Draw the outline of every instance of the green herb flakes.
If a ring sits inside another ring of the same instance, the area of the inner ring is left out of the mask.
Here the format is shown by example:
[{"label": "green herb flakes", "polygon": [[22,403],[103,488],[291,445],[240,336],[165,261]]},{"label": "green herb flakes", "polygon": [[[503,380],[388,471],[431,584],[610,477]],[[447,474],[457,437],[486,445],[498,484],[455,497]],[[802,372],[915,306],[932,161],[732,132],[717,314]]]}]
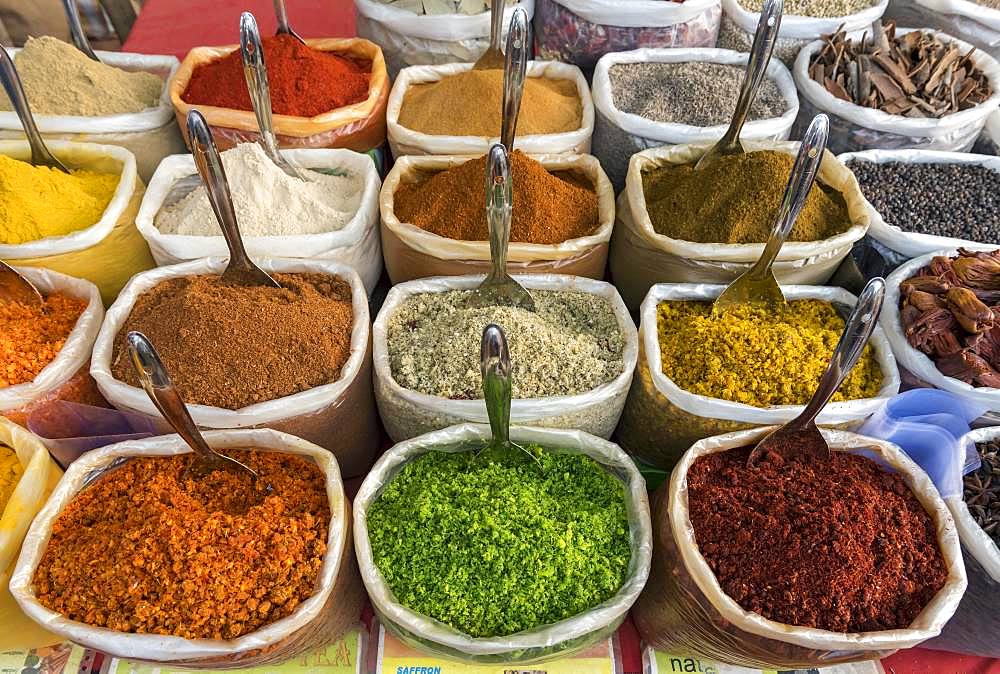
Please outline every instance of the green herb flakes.
[{"label": "green herb flakes", "polygon": [[431,452],[414,459],[399,472],[368,510],[367,525],[375,564],[400,603],[474,637],[505,636],[577,615],[614,596],[624,582],[630,559],[630,540],[623,484],[588,456],[550,452],[530,444],[526,452],[488,449],[480,452]]}]

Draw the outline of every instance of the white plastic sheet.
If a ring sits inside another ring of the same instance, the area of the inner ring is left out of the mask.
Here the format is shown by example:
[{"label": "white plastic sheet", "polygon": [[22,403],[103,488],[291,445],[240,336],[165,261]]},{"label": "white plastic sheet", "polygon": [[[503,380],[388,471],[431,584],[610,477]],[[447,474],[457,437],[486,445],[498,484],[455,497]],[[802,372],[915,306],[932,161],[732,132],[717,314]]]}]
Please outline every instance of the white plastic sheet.
[{"label": "white plastic sheet", "polygon": [[429,617],[417,613],[398,603],[374,563],[367,527],[367,509],[376,501],[384,486],[390,482],[407,462],[430,451],[458,452],[480,447],[491,438],[489,425],[463,424],[420,436],[396,445],[382,456],[365,479],[356,497],[354,510],[355,546],[363,580],[374,608],[383,624],[406,642],[424,651],[474,663],[501,663],[511,665],[569,656],[609,637],[621,623],[645,584],[649,571],[652,544],[648,500],[644,480],[632,461],[617,445],[577,430],[558,430],[543,428],[511,427],[509,436],[514,442],[537,443],[548,449],[589,456],[623,482],[631,540],[631,557],[625,581],[617,594],[590,610],[555,623],[503,637],[473,638]]}]

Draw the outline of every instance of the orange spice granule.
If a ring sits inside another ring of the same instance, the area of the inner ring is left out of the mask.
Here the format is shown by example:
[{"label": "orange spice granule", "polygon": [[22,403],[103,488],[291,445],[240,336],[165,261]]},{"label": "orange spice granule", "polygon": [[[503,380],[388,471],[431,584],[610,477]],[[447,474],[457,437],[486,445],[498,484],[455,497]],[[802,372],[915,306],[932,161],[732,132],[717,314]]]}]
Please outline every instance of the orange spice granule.
[{"label": "orange spice granule", "polygon": [[11,386],[31,381],[56,357],[87,305],[86,301],[56,292],[45,297],[44,308],[16,302],[0,302],[0,387]]},{"label": "orange spice granule", "polygon": [[55,521],[50,540],[34,576],[34,587],[38,600],[45,606],[73,620],[123,632],[163,634],[191,638],[234,639],[291,614],[300,603],[314,593],[326,550],[330,515],[324,475],[311,460],[289,454],[251,450],[225,450],[227,454],[252,467],[274,490],[263,499],[249,478],[220,470],[201,480],[179,479],[192,455],[131,459],[79,493]]}]

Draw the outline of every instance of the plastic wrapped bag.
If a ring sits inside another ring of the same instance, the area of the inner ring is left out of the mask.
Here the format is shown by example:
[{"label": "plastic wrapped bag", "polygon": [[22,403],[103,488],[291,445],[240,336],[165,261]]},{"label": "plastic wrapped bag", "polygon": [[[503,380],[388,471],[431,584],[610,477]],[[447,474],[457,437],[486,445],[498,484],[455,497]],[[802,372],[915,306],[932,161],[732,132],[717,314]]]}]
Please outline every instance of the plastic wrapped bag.
[{"label": "plastic wrapped bag", "polygon": [[599,463],[624,483],[631,542],[631,557],[625,581],[616,595],[588,611],[555,623],[503,637],[473,638],[431,618],[421,615],[398,603],[374,563],[367,528],[367,512],[384,488],[407,462],[430,451],[461,452],[480,447],[491,438],[489,425],[463,424],[417,437],[394,446],[381,457],[366,478],[357,495],[354,508],[355,546],[362,577],[371,602],[382,624],[405,643],[425,652],[473,663],[501,663],[511,665],[547,660],[579,652],[610,636],[622,622],[646,581],[649,571],[652,544],[648,500],[644,481],[631,459],[616,445],[581,431],[518,427],[510,427],[510,439],[516,442],[537,443],[548,449],[587,455]]},{"label": "plastic wrapped bag", "polygon": [[715,47],[722,11],[718,0],[687,0],[682,3],[659,0],[634,0],[624,3],[614,0],[537,0],[533,32],[536,52],[539,58],[569,62],[587,70],[592,69],[604,54],[641,48],[698,47]]},{"label": "plastic wrapped bag", "polygon": [[976,153],[996,156],[1000,154],[1000,109],[989,115],[982,132],[973,149]]},{"label": "plastic wrapped bag", "polygon": [[[403,69],[396,78],[389,97],[386,113],[390,151],[397,160],[406,155],[484,155],[492,145],[499,141],[499,129],[496,137],[431,135],[406,128],[399,123],[399,115],[406,92],[411,85],[439,81],[445,77],[472,70],[473,63],[451,63],[431,66],[413,66]],[[588,84],[579,68],[563,63],[547,61],[528,61],[526,76],[576,81],[582,107],[581,127],[576,130],[550,134],[516,135],[513,147],[529,154],[545,154],[588,153],[594,128],[594,108]]]},{"label": "plastic wrapped bag", "polygon": [[[248,428],[269,428],[286,432],[323,447],[335,455],[345,477],[353,477],[363,473],[371,463],[379,441],[371,383],[371,342],[367,294],[356,271],[343,263],[331,261],[274,258],[255,260],[267,272],[290,273],[317,273],[333,275],[351,285],[354,323],[351,334],[350,353],[338,380],[283,397],[234,410],[194,404],[187,405],[193,419],[199,427],[215,429]],[[211,257],[151,270],[132,279],[108,311],[95,342],[90,372],[104,396],[116,408],[153,417],[161,427],[166,428],[156,409],[143,390],[115,379],[111,371],[115,340],[140,295],[169,278],[207,274],[220,274],[227,266],[228,258]]]},{"label": "plastic wrapped bag", "polygon": [[[871,219],[871,223],[868,234],[884,246],[908,258],[919,256],[946,248],[953,248],[974,246],[978,243],[973,241],[903,230],[893,223],[896,215],[892,213],[880,214],[871,203],[866,201]],[[915,149],[911,150],[870,150],[862,152],[841,154],[837,159],[844,163],[853,162],[873,162],[877,164],[895,162],[922,164],[927,163],[954,164],[972,164],[987,167],[994,171],[1000,172],[1000,158],[959,152],[949,152]]]},{"label": "plastic wrapped bag", "polygon": [[[614,230],[609,258],[611,274],[629,309],[638,307],[651,286],[657,283],[729,283],[758,260],[763,251],[764,243],[742,244],[701,243],[678,240],[656,233],[646,208],[642,177],[644,172],[663,165],[694,163],[714,142],[709,142],[650,149],[634,155],[629,164],[625,190],[618,198],[617,224]],[[852,173],[830,153],[826,151],[818,173],[819,180],[839,192],[845,200],[852,226],[846,231],[824,240],[808,242],[785,242],[772,268],[780,284],[820,284],[827,281],[857,241],[865,235],[869,224],[868,206]],[[746,151],[769,150],[796,154],[799,142],[743,140]]]},{"label": "plastic wrapped bag", "polygon": [[[850,15],[825,18],[786,14],[782,18],[773,55],[791,69],[800,50],[807,44],[825,34],[832,34],[842,29],[850,32],[869,29],[871,24],[882,17],[886,10],[889,0],[879,0],[876,4]],[[761,13],[749,11],[740,5],[739,0],[722,0],[723,14],[719,34],[718,47],[749,52]]]},{"label": "plastic wrapped bag", "polygon": [[767,428],[726,434],[700,441],[683,454],[668,483],[663,484],[653,500],[654,554],[649,581],[632,614],[643,639],[658,650],[735,664],[756,669],[775,670],[804,669],[881,658],[897,650],[912,647],[938,634],[955,611],[967,583],[954,521],[930,480],[899,448],[887,442],[842,431],[820,430],[832,450],[871,453],[901,475],[936,525],[939,546],[949,575],[943,586],[908,628],[858,633],[842,633],[778,623],[741,608],[722,588],[699,550],[688,512],[686,475],[696,459],[709,454],[754,444],[774,428]]},{"label": "plastic wrapped bag", "polygon": [[[34,115],[36,123],[45,140],[66,140],[120,146],[134,153],[139,179],[148,181],[162,158],[184,150],[184,142],[176,123],[167,88],[167,82],[179,67],[177,57],[102,51],[96,51],[103,63],[128,71],[143,71],[152,73],[164,79],[162,94],[157,106],[135,113],[98,116]],[[17,112],[0,110],[0,140],[23,140],[25,136]],[[16,55],[21,49],[8,49],[8,54]]]},{"label": "plastic wrapped bag", "polygon": [[[411,156],[398,159],[386,179],[379,196],[382,240],[387,271],[393,284],[428,277],[486,273],[492,268],[489,241],[463,241],[440,236],[399,220],[394,212],[394,195],[400,184],[426,179],[429,175],[461,164],[474,158],[470,156]],[[598,279],[604,279],[608,251],[615,215],[614,194],[611,185],[598,160],[591,155],[531,155],[551,172],[571,172],[586,178],[596,191],[598,198],[598,227],[592,234],[555,244],[543,244],[511,242],[508,251],[508,270],[512,273],[559,273]]]},{"label": "plastic wrapped bag", "polygon": [[[659,468],[672,469],[685,450],[693,443],[718,434],[790,421],[803,410],[804,405],[780,405],[763,408],[692,393],[682,389],[663,373],[658,338],[657,307],[662,301],[712,301],[723,291],[726,286],[695,284],[660,284],[653,287],[641,305],[639,339],[640,349],[639,362],[616,438],[626,451]],[[878,409],[881,404],[899,390],[900,378],[890,346],[881,328],[877,327],[869,340],[883,376],[882,387],[876,397],[828,403],[817,418],[817,424],[854,429]],[[858,301],[855,296],[840,288],[816,286],[783,286],[782,290],[787,300],[816,299],[832,303],[845,316]]]},{"label": "plastic wrapped bag", "polygon": [[40,604],[34,594],[33,577],[48,544],[54,522],[76,495],[97,477],[111,469],[124,457],[172,456],[192,451],[177,434],[120,443],[87,453],[70,466],[28,532],[10,584],[11,592],[25,614],[48,630],[79,645],[106,653],[112,657],[198,669],[233,669],[280,663],[336,639],[358,620],[364,598],[352,549],[351,512],[337,461],[329,452],[307,441],[267,428],[204,432],[205,440],[215,449],[252,447],[311,458],[325,476],[331,515],[326,552],[315,593],[303,601],[290,615],[233,640],[193,639],[155,634],[123,633],[70,620]]},{"label": "plastic wrapped bag", "polygon": [[[961,494],[944,499],[953,516],[962,546],[968,580],[968,587],[954,616],[944,627],[940,635],[926,643],[927,648],[965,653],[991,658],[1000,658],[1000,613],[997,609],[1000,604],[1000,548],[972,517],[963,498]],[[972,431],[962,438],[962,442],[977,443],[1000,439],[1000,427],[989,427]]]},{"label": "plastic wrapped bag", "polygon": [[[988,78],[993,92],[989,99],[971,108],[937,118],[913,118],[864,107],[836,98],[809,76],[808,69],[811,59],[825,44],[817,39],[801,49],[792,69],[800,100],[799,114],[793,129],[793,135],[801,133],[816,114],[825,113],[830,117],[830,130],[827,148],[835,154],[872,149],[920,149],[964,152],[971,148],[982,130],[988,117],[1000,103],[1000,62],[980,50],[971,54],[971,60]],[[963,55],[973,49],[972,45],[940,32],[933,32],[936,37],[946,43],[955,43]],[[915,29],[896,29],[897,37]]]},{"label": "plastic wrapped bag", "polygon": [[[901,295],[899,286],[904,281],[914,276],[936,256],[955,257],[958,251],[953,249],[944,249],[912,259],[899,267],[886,279],[886,291],[880,321],[901,370],[908,371],[922,384],[954,393],[971,403],[983,406],[993,413],[1000,412],[1000,388],[976,387],[954,378],[943,375],[928,356],[911,346],[907,340],[901,321],[900,307]],[[980,250],[994,250],[996,245],[979,244],[965,248]]]},{"label": "plastic wrapped bag", "polygon": [[[148,247],[135,227],[134,221],[144,190],[143,183],[137,178],[135,158],[129,151],[119,147],[62,141],[48,141],[47,146],[54,155],[72,168],[120,174],[121,179],[111,200],[100,220],[92,226],[58,237],[51,237],[20,244],[0,244],[0,259],[12,265],[26,267],[42,267],[71,276],[88,280],[97,285],[105,304],[110,304],[131,276],[154,266]],[[0,141],[0,153],[21,161],[30,161],[30,147],[26,141]]]},{"label": "plastic wrapped bag", "polygon": [[[669,63],[702,62],[745,66],[749,54],[719,49],[695,48],[672,48],[668,49],[640,49],[635,51],[606,54],[599,60],[593,78],[592,93],[596,110],[596,118],[592,147],[595,154],[608,174],[617,193],[623,189],[631,156],[643,150],[659,146],[713,141],[722,137],[729,124],[706,127],[677,123],[659,122],[619,110],[615,105],[609,72],[613,65],[632,63]],[[798,111],[798,99],[794,82],[788,69],[778,61],[772,61],[767,68],[767,77],[775,83],[787,104],[785,112],[778,118],[747,121],[740,137],[749,140],[787,140]]]},{"label": "plastic wrapped bag", "polygon": [[41,370],[32,381],[0,388],[0,420],[5,417],[25,427],[28,415],[60,400],[66,400],[89,404],[100,404],[104,401],[89,373],[91,351],[104,317],[104,308],[97,289],[92,283],[41,268],[15,268],[44,295],[59,292],[86,301],[87,305],[53,360]]},{"label": "plastic wrapped bag", "polygon": [[942,31],[955,36],[972,44],[995,58],[1000,59],[1000,10],[968,0],[892,0],[886,13],[886,18],[895,19],[898,25],[920,26]]},{"label": "plastic wrapped bag", "polygon": [[[475,62],[488,46],[490,35],[490,16],[489,11],[474,15],[457,14],[435,15],[421,15],[389,5],[379,0],[355,0],[357,36],[371,40],[382,48],[388,67],[389,76],[395,78],[402,68],[412,65],[431,65],[456,62]],[[517,5],[525,10],[530,21],[534,13],[535,0],[517,0]],[[508,26],[514,6],[510,5],[505,8],[504,27]]]},{"label": "plastic wrapped bag", "polygon": [[[369,292],[374,289],[382,270],[381,253],[378,231],[378,195],[381,184],[376,167],[369,156],[343,149],[307,149],[303,150],[284,150],[281,154],[294,165],[319,171],[344,170],[364,176],[364,184],[357,213],[341,229],[327,233],[243,238],[251,257],[275,257],[331,259],[353,266],[361,276]],[[162,233],[155,224],[155,217],[161,209],[177,202],[201,184],[191,155],[176,155],[164,159],[149,185],[136,217],[136,226],[147,242],[157,265],[164,266],[208,256],[228,256],[228,249],[220,230],[217,236],[193,236]]]},{"label": "plastic wrapped bag", "polygon": [[[624,340],[622,372],[613,380],[581,394],[512,400],[510,419],[512,424],[577,429],[605,438],[610,437],[619,420],[636,363],[638,350],[636,329],[615,287],[607,283],[573,276],[549,274],[545,275],[518,275],[517,281],[530,290],[555,290],[585,292],[605,298],[616,315]],[[398,285],[391,289],[373,327],[375,396],[383,423],[388,434],[395,442],[464,422],[486,423],[488,418],[484,400],[455,400],[426,394],[402,387],[393,377],[387,343],[389,321],[398,308],[411,296],[424,293],[476,288],[483,280],[482,274],[417,280]]]},{"label": "plastic wrapped bag", "polygon": [[[323,38],[304,40],[310,47],[319,51],[338,52],[371,63],[368,99],[309,118],[275,114],[273,121],[278,146],[285,148],[345,148],[364,153],[378,147],[385,141],[385,109],[390,83],[382,51],[376,44],[360,38]],[[190,51],[169,83],[169,94],[179,124],[186,138],[186,115],[192,109],[196,108],[205,116],[220,151],[240,143],[260,140],[258,126],[254,112],[206,105],[191,105],[181,99],[197,66],[220,58],[238,49],[238,44],[221,47],[196,47]]]}]

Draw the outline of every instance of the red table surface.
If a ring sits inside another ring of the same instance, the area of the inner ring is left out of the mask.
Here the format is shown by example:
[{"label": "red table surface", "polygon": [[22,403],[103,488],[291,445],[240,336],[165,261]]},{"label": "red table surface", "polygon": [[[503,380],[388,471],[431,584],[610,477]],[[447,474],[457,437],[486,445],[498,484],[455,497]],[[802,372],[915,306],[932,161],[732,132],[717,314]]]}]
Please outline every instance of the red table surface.
[{"label": "red table surface", "polygon": [[[233,44],[238,43],[238,16],[243,11],[254,12],[263,34],[272,34],[276,26],[271,0],[147,0],[122,51],[152,54],[172,54],[182,59],[193,46]],[[304,37],[346,37],[354,35],[354,9],[352,0],[286,0],[291,25]],[[1000,661],[959,655],[917,648],[901,652],[882,661],[887,674],[1000,674]],[[623,649],[623,664],[626,673],[642,671],[638,656],[638,641],[633,628],[627,625],[620,635]]]}]

